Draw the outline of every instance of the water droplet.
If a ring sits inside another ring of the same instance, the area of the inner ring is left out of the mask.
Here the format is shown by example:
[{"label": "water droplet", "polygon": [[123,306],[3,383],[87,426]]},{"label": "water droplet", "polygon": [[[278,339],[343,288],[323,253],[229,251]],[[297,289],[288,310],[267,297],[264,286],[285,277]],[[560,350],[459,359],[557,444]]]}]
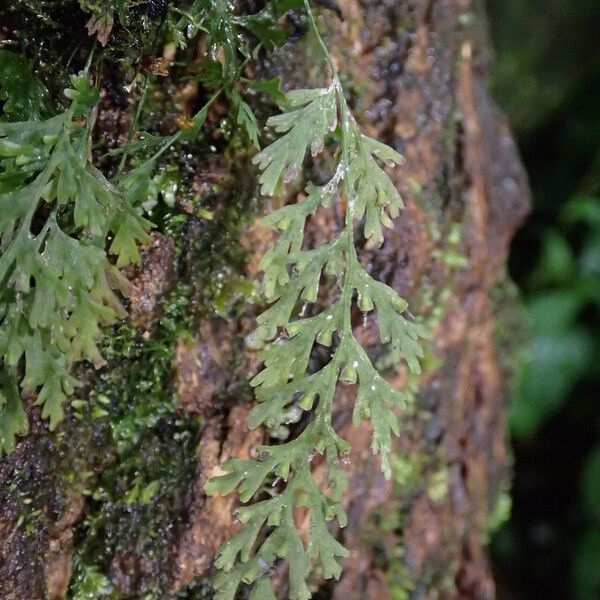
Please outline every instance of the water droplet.
[{"label": "water droplet", "polygon": [[291,165],[286,169],[283,180],[286,184],[292,181],[298,177],[300,170],[299,166],[295,165]]},{"label": "water droplet", "polygon": [[297,423],[300,419],[302,416],[303,411],[298,406],[294,406],[289,409],[288,415],[286,419],[286,423],[290,424],[291,423]]},{"label": "water droplet", "polygon": [[250,350],[260,350],[263,346],[263,341],[256,336],[252,334],[248,334],[244,339],[244,343],[246,348]]},{"label": "water droplet", "polygon": [[270,569],[269,568],[269,564],[264,560],[265,559],[259,558],[257,562],[260,568],[264,570]]},{"label": "water droplet", "polygon": [[316,157],[323,149],[323,145],[324,145],[323,139],[316,139],[318,140],[313,140],[311,143],[311,155],[312,157]]}]

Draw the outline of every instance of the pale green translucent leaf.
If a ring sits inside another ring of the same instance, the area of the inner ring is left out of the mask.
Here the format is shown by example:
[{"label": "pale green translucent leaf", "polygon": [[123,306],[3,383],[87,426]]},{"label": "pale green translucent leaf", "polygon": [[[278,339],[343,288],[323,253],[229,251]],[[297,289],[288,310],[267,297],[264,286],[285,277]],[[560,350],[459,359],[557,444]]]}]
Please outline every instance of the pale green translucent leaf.
[{"label": "pale green translucent leaf", "polygon": [[[354,304],[364,313],[375,311],[381,343],[388,344],[398,363],[401,359],[416,373],[423,353],[420,341],[427,333],[407,312],[408,303],[391,288],[369,276],[357,257],[354,239],[354,222],[364,219],[364,237],[378,244],[384,242],[382,227],[391,227],[402,206],[400,195],[385,169],[404,160],[395,150],[360,133],[346,106],[341,85],[335,76],[329,88],[296,90],[286,93],[286,111],[266,123],[282,135],[256,156],[263,195],[272,195],[282,181],[291,181],[299,174],[309,146],[315,157],[329,140],[340,142],[342,147],[335,151],[333,173],[325,186],[307,185],[301,202],[280,208],[264,218],[263,223],[280,233],[278,239],[262,259],[264,297],[271,304],[257,319],[256,339],[266,343],[259,355],[264,367],[252,380],[257,402],[249,415],[249,428],[265,425],[273,438],[285,440],[296,423],[298,434],[284,443],[255,448],[256,458],[228,460],[223,466],[224,475],[213,478],[205,487],[207,494],[238,492],[242,503],[251,503],[237,513],[245,527],[222,547],[216,565],[222,570],[216,581],[217,598],[232,600],[242,582],[252,586],[251,598],[275,598],[268,577],[278,558],[287,560],[290,599],[303,600],[311,598],[307,582],[312,565],[319,562],[324,578],[340,578],[343,560],[350,554],[329,531],[328,522],[334,520],[342,527],[348,522],[340,501],[347,486],[347,477],[337,462],[351,451],[348,443],[339,437],[332,426],[333,404],[338,383],[358,386],[353,415],[355,425],[365,418],[372,424],[372,451],[380,456],[385,477],[391,476],[390,460],[393,436],[400,435],[399,415],[409,400],[408,393],[393,389],[373,365],[367,351],[355,340],[353,325]],[[330,208],[338,201],[333,211],[340,229],[331,231],[331,239],[309,250],[305,246],[305,223],[323,207]],[[328,471],[328,491],[319,488],[309,466],[314,455],[324,455]],[[293,510],[300,507],[308,512],[310,521],[306,548],[296,529]],[[345,119],[334,136],[338,113]],[[321,308],[324,297],[329,304]]]},{"label": "pale green translucent leaf", "polygon": [[[108,239],[113,235],[111,249],[118,255],[117,264],[124,265],[139,258],[137,245],[149,239],[145,230],[151,225],[136,214],[126,197],[129,190],[117,190],[88,160],[87,129],[81,124],[90,118],[90,111],[97,98],[97,91],[90,87],[87,74],[72,77],[72,87],[66,93],[73,103],[64,113],[43,121],[27,121],[16,123],[0,123],[0,269],[0,361],[14,367],[24,358],[21,388],[38,392],[35,404],[41,406],[42,417],[48,419],[52,430],[62,418],[64,402],[78,383],[69,373],[74,362],[88,360],[98,367],[104,363],[97,346],[102,327],[125,314],[117,293],[128,293],[126,281],[109,261],[105,251]],[[21,428],[12,426],[7,431],[20,432]],[[32,226],[35,214],[35,234]],[[12,444],[7,432],[7,444]]]},{"label": "pale green translucent leaf", "polygon": [[3,102],[2,111],[5,118],[11,121],[36,121],[41,119],[50,112],[50,104],[48,90],[32,75],[27,59],[15,53],[5,50],[0,50],[0,98]]},{"label": "pale green translucent leaf", "polygon": [[249,597],[249,600],[277,600],[272,588],[272,584],[270,579],[260,579],[253,584],[252,590]]},{"label": "pale green translucent leaf", "polygon": [[18,389],[15,372],[5,367],[0,367],[0,457],[4,454],[10,453],[14,448],[17,436],[24,435],[28,432],[28,418],[23,408]]},{"label": "pale green translucent leaf", "polygon": [[288,93],[287,97],[292,107],[299,107],[294,110],[270,118],[266,123],[280,133],[287,132],[253,158],[253,162],[263,171],[260,180],[262,194],[269,196],[273,194],[282,176],[285,181],[291,181],[299,174],[308,146],[314,156],[323,148],[325,135],[336,127],[337,115],[335,90],[332,86],[328,88],[311,90],[296,90]]}]

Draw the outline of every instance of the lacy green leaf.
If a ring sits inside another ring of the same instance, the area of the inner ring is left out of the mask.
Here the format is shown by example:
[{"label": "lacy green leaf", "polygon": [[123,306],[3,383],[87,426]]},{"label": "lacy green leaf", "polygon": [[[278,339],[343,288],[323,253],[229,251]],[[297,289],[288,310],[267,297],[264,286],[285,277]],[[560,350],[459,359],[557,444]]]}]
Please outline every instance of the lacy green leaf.
[{"label": "lacy green leaf", "polygon": [[[250,586],[250,598],[275,598],[270,578],[281,559],[287,564],[287,597],[293,600],[307,600],[311,595],[307,582],[315,564],[326,579],[339,578],[348,552],[328,528],[332,520],[343,528],[348,520],[340,502],[347,487],[347,478],[340,464],[350,452],[350,445],[337,434],[332,425],[333,405],[338,384],[358,387],[352,418],[356,426],[365,418],[372,425],[372,453],[380,455],[382,472],[389,479],[393,437],[401,434],[401,414],[411,400],[410,392],[393,388],[374,365],[368,348],[362,347],[355,336],[355,311],[375,314],[381,343],[388,345],[397,362],[405,362],[406,369],[418,374],[425,328],[408,313],[408,303],[392,288],[369,275],[358,258],[355,239],[357,224],[361,224],[365,239],[378,246],[384,241],[383,227],[390,227],[404,205],[386,169],[403,162],[401,155],[381,142],[363,135],[351,115],[335,65],[327,53],[333,79],[327,88],[294,90],[286,94],[283,113],[269,119],[266,124],[282,135],[253,158],[260,171],[261,193],[268,196],[299,175],[308,149],[315,158],[327,143],[339,143],[329,181],[321,186],[307,185],[302,203],[283,206],[262,220],[280,235],[261,261],[264,298],[271,304],[258,318],[253,341],[265,345],[259,355],[264,367],[251,381],[257,402],[249,414],[249,428],[265,425],[273,437],[283,441],[255,448],[255,458],[228,460],[222,467],[224,474],[211,479],[204,488],[207,494],[228,494],[236,490],[243,505],[236,513],[244,527],[220,548],[215,564],[219,572],[215,582],[217,600],[233,600],[240,585]],[[335,206],[342,221],[330,240],[314,248],[306,248],[304,234],[306,223],[321,207]],[[309,526],[305,542],[300,536],[294,515],[299,510],[308,514]],[[316,481],[311,465],[314,460],[325,464],[325,482]],[[329,297],[334,289],[338,293],[327,307],[320,306],[321,291],[326,283]],[[314,33],[319,36],[309,7],[305,1]],[[294,438],[289,436],[293,424],[298,424]]]},{"label": "lacy green leaf", "polygon": [[[108,259],[106,248],[111,235],[110,252],[117,255],[117,268],[139,260],[138,245],[148,239],[149,224],[133,208],[130,201],[131,190],[117,190],[89,162],[87,156],[87,123],[98,95],[89,83],[87,73],[71,77],[72,86],[65,93],[73,102],[68,110],[47,120],[0,123],[0,357],[5,369],[23,366],[22,389],[37,392],[35,404],[42,407],[42,416],[53,430],[63,417],[64,402],[78,384],[71,374],[71,366],[85,359],[98,368],[104,361],[97,346],[102,327],[125,315],[119,296],[129,291],[129,285]],[[16,408],[14,393],[0,415],[0,428],[6,432],[4,448],[12,447],[15,433],[24,433],[26,422]]]},{"label": "lacy green leaf", "polygon": [[237,124],[243,127],[250,140],[257,149],[260,149],[260,145],[258,139],[258,124],[255,116],[250,107],[243,99],[239,93],[234,90],[228,94],[229,97],[237,113],[236,118]]},{"label": "lacy green leaf", "polygon": [[272,196],[282,176],[285,182],[295,179],[299,174],[308,146],[310,146],[313,157],[322,150],[325,136],[336,128],[337,120],[336,92],[333,85],[328,88],[318,89],[295,90],[287,94],[288,103],[292,110],[269,118],[267,125],[272,127],[279,133],[287,132],[253,158],[254,162],[262,172],[260,179],[262,195]]},{"label": "lacy green leaf", "polygon": [[14,449],[16,437],[20,435],[24,435],[28,430],[28,420],[20,399],[16,377],[14,370],[10,370],[2,366],[0,369],[0,455],[10,453]]},{"label": "lacy green leaf", "polygon": [[50,113],[50,105],[49,94],[45,87],[31,72],[26,59],[18,54],[4,50],[0,50],[0,100],[3,101],[2,111],[4,119],[10,121],[39,121]]}]

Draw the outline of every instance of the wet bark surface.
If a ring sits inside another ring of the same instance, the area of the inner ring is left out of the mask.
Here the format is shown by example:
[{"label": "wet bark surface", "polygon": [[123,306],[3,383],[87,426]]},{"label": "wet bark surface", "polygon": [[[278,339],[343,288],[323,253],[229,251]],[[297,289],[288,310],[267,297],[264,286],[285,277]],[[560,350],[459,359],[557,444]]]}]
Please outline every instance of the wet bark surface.
[{"label": "wet bark surface", "polygon": [[[399,149],[407,163],[393,175],[407,205],[380,249],[362,248],[360,254],[374,276],[387,282],[410,302],[411,310],[430,326],[432,335],[413,413],[406,416],[397,448],[398,464],[409,466],[395,469],[392,481],[384,480],[370,451],[369,426],[351,427],[352,390],[338,389],[334,424],[353,447],[347,469],[351,481],[346,500],[349,524],[338,536],[352,552],[339,582],[314,581],[317,598],[383,600],[402,588],[413,598],[493,599],[495,591],[484,547],[489,523],[510,475],[504,421],[507,380],[502,355],[508,351],[501,333],[513,296],[503,268],[511,237],[528,210],[528,184],[505,118],[497,110],[485,89],[490,57],[483,13],[475,0],[416,0],[397,2],[344,0],[339,3],[342,21],[333,12],[327,16],[329,44],[349,80],[358,118],[366,131]],[[228,457],[246,457],[268,434],[263,430],[248,432],[246,418],[253,401],[246,382],[260,367],[256,353],[243,342],[253,326],[253,305],[226,319],[199,310],[203,289],[212,283],[197,271],[197,252],[220,252],[202,239],[210,225],[191,216],[181,235],[178,250],[170,237],[156,232],[132,278],[137,288],[130,300],[133,324],[144,340],[152,340],[166,297],[178,283],[191,285],[191,312],[197,311],[188,336],[170,338],[172,375],[165,384],[177,396],[178,406],[163,435],[166,440],[184,421],[192,449],[178,488],[169,494],[160,553],[148,554],[141,543],[113,544],[102,563],[118,597],[141,598],[152,589],[162,589],[160,597],[204,598],[203,582],[209,577],[216,548],[239,527],[232,518],[236,497],[206,498],[202,487]],[[32,432],[0,466],[0,597],[10,599],[65,598],[72,574],[72,561],[85,544],[85,519],[95,514],[94,487],[119,454],[105,446],[108,434],[100,427],[63,426],[58,435],[48,433],[31,408]],[[247,258],[226,265],[249,282],[258,278],[257,264],[272,236],[250,218],[236,231]],[[373,355],[382,354],[373,326],[357,314],[356,334]],[[194,185],[198,191],[212,176],[221,181],[229,175],[225,166],[198,165]],[[324,212],[312,221],[309,233],[317,243],[336,224],[336,215]],[[118,517],[131,525],[113,534],[137,540],[135,529],[146,527],[132,511]],[[266,73],[282,72],[293,51],[263,67]],[[104,110],[100,125],[110,128],[128,119]],[[405,372],[391,368],[387,374],[400,386],[407,384]],[[248,195],[245,178],[234,178],[233,194]],[[84,480],[64,476],[71,468],[90,475]],[[134,377],[127,366],[121,377]],[[210,279],[224,270],[212,269]],[[69,451],[78,448],[76,461]]]}]

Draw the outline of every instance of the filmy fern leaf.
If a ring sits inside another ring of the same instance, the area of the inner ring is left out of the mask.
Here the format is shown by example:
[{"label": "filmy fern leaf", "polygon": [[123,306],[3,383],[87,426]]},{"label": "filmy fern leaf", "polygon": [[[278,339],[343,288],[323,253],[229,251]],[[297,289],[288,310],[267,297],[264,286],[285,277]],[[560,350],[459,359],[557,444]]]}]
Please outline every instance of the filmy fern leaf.
[{"label": "filmy fern leaf", "polygon": [[50,104],[48,91],[31,73],[26,59],[12,52],[0,49],[0,99],[3,103],[1,111],[4,115],[5,119],[14,121],[37,120],[42,119],[50,110]]},{"label": "filmy fern leaf", "polygon": [[[63,416],[63,403],[78,383],[70,373],[72,363],[87,359],[98,367],[104,363],[97,346],[101,326],[125,314],[117,292],[127,293],[129,284],[107,257],[106,242],[110,235],[115,236],[108,250],[117,256],[117,268],[138,260],[137,244],[146,240],[149,223],[143,220],[132,207],[126,193],[118,192],[88,160],[88,124],[91,110],[97,99],[97,91],[89,85],[87,74],[72,77],[72,86],[65,93],[72,103],[65,112],[49,119],[0,124],[0,353],[5,371],[13,373],[24,359],[21,388],[37,392],[36,404],[42,405],[42,417],[48,418],[52,430]],[[23,417],[15,407],[14,393],[4,391],[4,404],[0,409],[0,427],[3,431],[2,450],[9,451],[14,441],[13,431],[23,433]]]},{"label": "filmy fern leaf", "polygon": [[25,434],[28,429],[28,421],[20,399],[16,376],[13,370],[0,366],[0,454],[11,452],[15,444],[15,440],[16,436]]},{"label": "filmy fern leaf", "polygon": [[[253,51],[244,33],[250,32],[267,47],[281,46],[288,37],[289,31],[279,23],[285,13],[302,5],[302,0],[272,0],[260,11],[254,14],[236,15],[235,4],[229,0],[194,0],[188,11],[174,6],[173,10],[182,16],[177,26],[181,30],[185,29],[189,38],[195,36],[198,31],[206,32],[206,44],[208,52],[213,57],[222,56],[222,80],[232,82],[239,76],[241,64],[240,56],[249,57]],[[181,38],[179,43],[184,44],[185,40]]]},{"label": "filmy fern leaf", "polygon": [[[381,342],[389,344],[411,371],[418,372],[422,351],[419,339],[426,336],[424,328],[407,315],[407,304],[392,288],[372,278],[359,261],[355,246],[355,222],[364,220],[364,237],[379,245],[383,240],[382,227],[390,227],[402,206],[401,198],[382,165],[401,164],[402,156],[384,144],[362,135],[348,108],[336,68],[327,54],[333,76],[328,88],[290,91],[287,96],[289,110],[267,122],[282,135],[253,159],[261,171],[262,194],[273,195],[282,181],[288,181],[298,175],[308,147],[313,155],[318,154],[340,121],[340,146],[331,180],[323,186],[308,185],[303,203],[285,206],[263,220],[282,235],[260,263],[264,273],[264,297],[273,304],[258,318],[255,336],[267,344],[261,355],[265,367],[252,381],[258,402],[248,417],[251,429],[266,424],[272,431],[299,420],[303,412],[312,412],[299,436],[282,444],[256,448],[256,459],[230,459],[222,467],[225,474],[211,479],[205,489],[208,494],[227,494],[237,489],[242,503],[255,502],[238,509],[237,515],[244,527],[221,547],[215,564],[219,571],[215,584],[219,600],[233,600],[241,583],[252,585],[252,598],[275,598],[269,578],[271,570],[279,558],[288,560],[289,599],[306,600],[311,596],[307,581],[312,563],[318,562],[325,578],[340,578],[341,562],[349,553],[329,532],[327,523],[335,519],[342,528],[348,520],[340,502],[348,481],[338,462],[351,451],[347,442],[338,436],[332,425],[332,410],[337,383],[358,385],[353,417],[355,425],[365,418],[371,420],[373,452],[380,455],[383,472],[389,479],[392,436],[400,433],[396,408],[404,406],[407,395],[393,388],[376,370],[367,353],[354,336],[352,322],[354,304],[364,313],[376,312]],[[305,221],[321,206],[330,207],[335,201],[345,208],[345,223],[338,235],[323,246],[303,250]],[[319,288],[325,280],[338,285],[339,295],[332,305],[315,314]],[[310,464],[315,454],[324,456],[328,469],[327,494],[314,480]],[[330,358],[318,371],[309,370],[309,360],[316,347],[329,347]],[[306,546],[297,529],[293,513],[300,508],[310,513]],[[313,314],[306,316],[297,310],[301,304],[313,305]],[[314,32],[319,36],[309,6],[305,1]]]}]

